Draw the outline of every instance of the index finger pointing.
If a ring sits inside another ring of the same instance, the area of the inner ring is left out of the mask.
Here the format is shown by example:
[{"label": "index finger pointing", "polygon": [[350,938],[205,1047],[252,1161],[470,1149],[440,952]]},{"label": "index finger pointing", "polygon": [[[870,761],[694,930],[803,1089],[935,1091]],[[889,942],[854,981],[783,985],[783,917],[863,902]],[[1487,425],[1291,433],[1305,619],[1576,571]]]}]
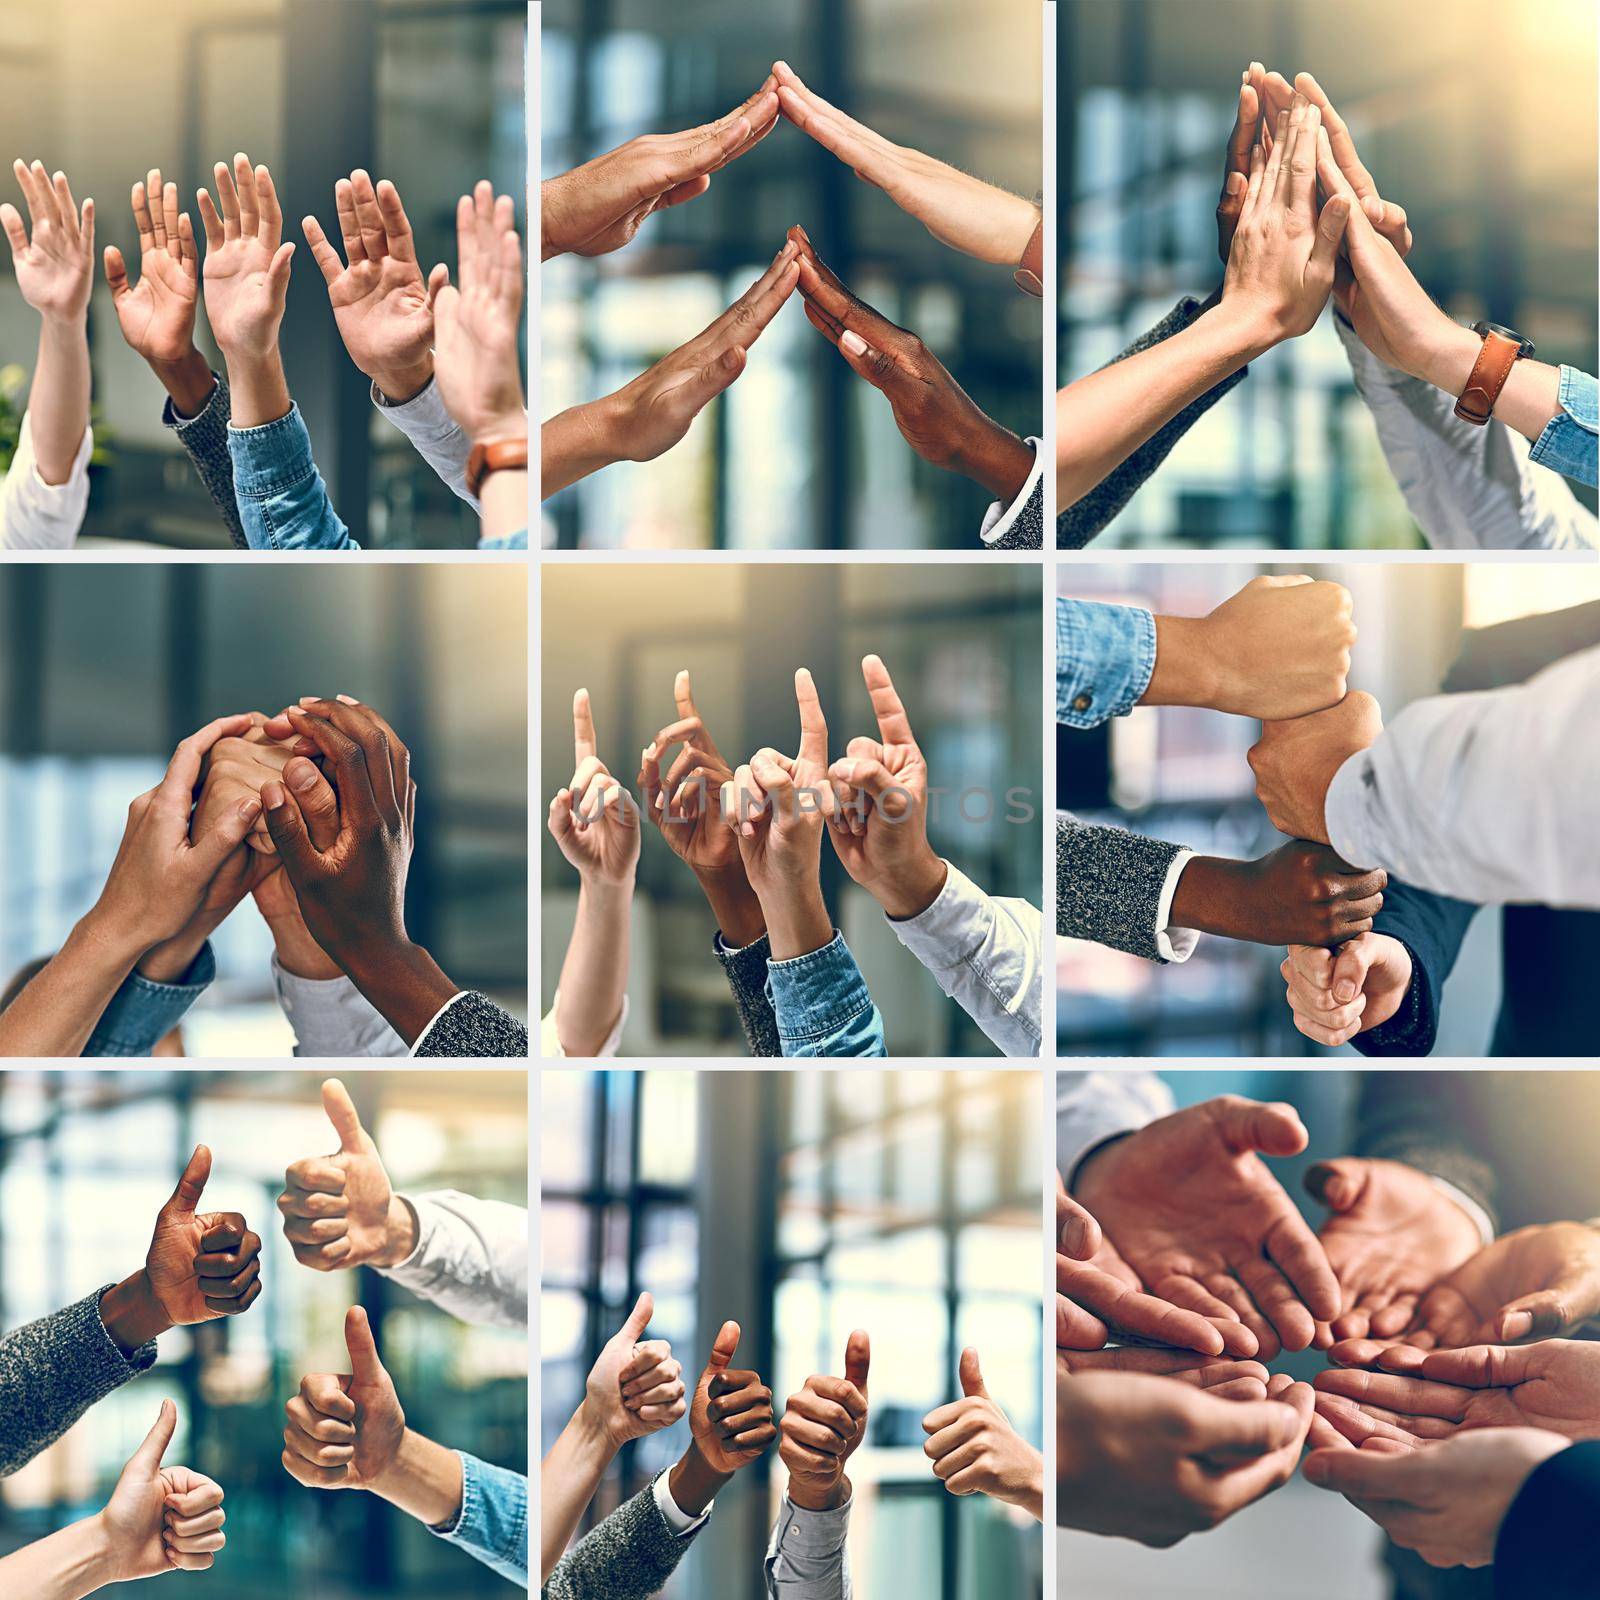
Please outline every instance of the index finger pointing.
[{"label": "index finger pointing", "polygon": [[801,727],[800,758],[826,765],[827,739],[827,726],[816,688],[809,669],[802,667],[795,672],[795,689]]},{"label": "index finger pointing", "polygon": [[877,654],[868,654],[862,661],[863,678],[872,702],[881,737],[885,744],[907,745],[916,743],[908,717],[885,665]]},{"label": "index finger pointing", "polygon": [[597,755],[597,742],[589,695],[586,688],[580,688],[573,697],[573,720],[575,767],[587,759]]}]

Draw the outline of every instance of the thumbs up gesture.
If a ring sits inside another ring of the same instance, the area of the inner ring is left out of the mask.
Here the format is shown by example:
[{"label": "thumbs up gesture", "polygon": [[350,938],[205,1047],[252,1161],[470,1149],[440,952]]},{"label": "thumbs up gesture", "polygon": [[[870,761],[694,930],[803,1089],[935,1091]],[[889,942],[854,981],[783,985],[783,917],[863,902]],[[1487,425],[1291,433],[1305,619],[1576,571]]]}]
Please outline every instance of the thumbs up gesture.
[{"label": "thumbs up gesture", "polygon": [[964,1398],[935,1409],[924,1419],[923,1428],[929,1436],[924,1447],[935,1473],[951,1494],[962,1495],[980,1492],[1021,1507],[1042,1522],[1043,1510],[1043,1456],[1024,1441],[988,1393],[981,1374],[978,1352],[969,1346],[961,1355],[959,1373]]},{"label": "thumbs up gesture", "polygon": [[866,1331],[856,1329],[847,1341],[844,1378],[814,1374],[800,1391],[789,1398],[780,1428],[780,1458],[789,1471],[789,1498],[795,1505],[808,1510],[832,1510],[848,1501],[851,1486],[844,1474],[845,1463],[864,1439],[867,1431],[870,1342]]},{"label": "thumbs up gesture", "polygon": [[248,1230],[244,1217],[236,1212],[201,1212],[197,1210],[211,1171],[212,1155],[204,1144],[196,1148],[171,1198],[160,1208],[144,1270],[151,1293],[171,1325],[190,1325],[246,1311],[260,1294],[260,1236]]},{"label": "thumbs up gesture", "polygon": [[328,1079],[322,1086],[323,1108],[340,1143],[333,1155],[299,1160],[287,1169],[285,1191],[277,1198],[285,1235],[299,1264],[324,1272],[362,1265],[392,1266],[404,1260],[415,1247],[417,1227],[414,1213],[402,1198],[395,1194],[374,1142],[363,1127],[349,1093],[339,1079]]},{"label": "thumbs up gesture", "polygon": [[642,1293],[622,1326],[604,1346],[588,1376],[582,1409],[586,1420],[604,1435],[613,1451],[630,1439],[640,1438],[672,1425],[684,1415],[686,1407],[680,1364],[673,1359],[669,1342],[644,1338],[654,1310],[652,1294]]},{"label": "thumbs up gesture", "polygon": [[120,1582],[144,1578],[175,1570],[196,1571],[209,1569],[225,1544],[222,1488],[213,1481],[185,1467],[164,1467],[161,1462],[176,1430],[177,1412],[172,1400],[163,1400],[156,1424],[122,1470],[110,1500],[99,1514],[107,1556],[107,1572],[100,1582]]},{"label": "thumbs up gesture", "polygon": [[773,1422],[772,1394],[756,1371],[730,1368],[741,1334],[739,1323],[729,1320],[722,1325],[696,1389],[690,1413],[691,1432],[708,1466],[717,1473],[730,1475],[754,1461],[778,1435]]},{"label": "thumbs up gesture", "polygon": [[357,1305],[347,1312],[344,1331],[351,1372],[344,1374],[312,1374],[302,1378],[299,1393],[287,1402],[282,1465],[291,1476],[306,1486],[328,1489],[377,1489],[398,1456],[407,1431],[404,1413],[392,1382],[379,1357],[365,1310]]}]

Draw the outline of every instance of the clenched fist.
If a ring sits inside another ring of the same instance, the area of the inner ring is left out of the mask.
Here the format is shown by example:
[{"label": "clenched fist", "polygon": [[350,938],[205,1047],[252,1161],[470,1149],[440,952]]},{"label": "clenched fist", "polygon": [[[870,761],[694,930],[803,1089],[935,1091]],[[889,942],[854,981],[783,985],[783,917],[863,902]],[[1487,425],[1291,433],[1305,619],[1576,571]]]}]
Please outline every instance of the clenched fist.
[{"label": "clenched fist", "polygon": [[144,1268],[152,1294],[170,1323],[181,1327],[247,1311],[260,1295],[260,1237],[248,1229],[243,1215],[231,1212],[196,1212],[211,1170],[212,1156],[207,1146],[197,1146],[171,1198],[160,1210]]}]

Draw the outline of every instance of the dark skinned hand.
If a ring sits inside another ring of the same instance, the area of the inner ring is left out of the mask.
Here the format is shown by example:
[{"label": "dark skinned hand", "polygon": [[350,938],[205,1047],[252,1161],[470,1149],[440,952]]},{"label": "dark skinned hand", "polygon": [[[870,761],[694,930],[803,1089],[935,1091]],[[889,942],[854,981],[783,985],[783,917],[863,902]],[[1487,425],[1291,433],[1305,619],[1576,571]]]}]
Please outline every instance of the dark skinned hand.
[{"label": "dark skinned hand", "polygon": [[1297,839],[1256,860],[1239,861],[1197,856],[1184,868],[1173,902],[1171,920],[1175,926],[1266,945],[1336,945],[1371,930],[1388,878],[1382,869],[1357,873],[1328,846]]},{"label": "dark skinned hand", "polygon": [[260,1237],[249,1230],[242,1214],[196,1211],[213,1165],[209,1148],[197,1146],[171,1198],[160,1208],[144,1268],[154,1297],[171,1325],[186,1326],[247,1311],[260,1294]]},{"label": "dark skinned hand", "polygon": [[731,1320],[723,1323],[695,1391],[690,1410],[690,1431],[708,1466],[716,1473],[730,1475],[757,1459],[779,1435],[773,1419],[772,1393],[754,1370],[735,1370],[730,1367],[740,1339],[740,1324]]}]

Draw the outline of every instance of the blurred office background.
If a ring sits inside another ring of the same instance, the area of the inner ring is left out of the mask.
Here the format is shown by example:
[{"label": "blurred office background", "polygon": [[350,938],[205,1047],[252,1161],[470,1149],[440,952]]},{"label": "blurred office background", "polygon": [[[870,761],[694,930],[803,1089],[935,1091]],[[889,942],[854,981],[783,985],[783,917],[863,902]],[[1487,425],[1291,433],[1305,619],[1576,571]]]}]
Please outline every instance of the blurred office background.
[{"label": "blurred office background", "polygon": [[[558,175],[641,134],[673,132],[720,117],[753,93],[781,58],[818,94],[879,133],[1033,200],[1042,188],[1042,8],[1033,0],[996,0],[977,8],[952,0],[773,0],[754,11],[739,0],[690,0],[665,8],[639,0],[545,0],[541,31],[542,179]],[[1010,272],[950,249],[786,120],[749,154],[717,173],[703,198],[652,217],[625,250],[588,260],[562,255],[541,268],[542,416],[611,393],[707,326],[766,269],[792,223],[804,224],[822,257],[861,298],[920,336],[984,411],[1023,437],[1040,431],[1041,315],[1039,303],[1017,292]],[[860,380],[807,320],[797,295],[750,349],[747,370],[661,459],[611,466],[545,502],[545,537],[566,546],[731,547],[977,546],[987,492],[916,457],[898,431],[885,398]]]},{"label": "blurred office background", "polygon": [[[166,1396],[178,1404],[178,1430],[164,1460],[206,1473],[224,1488],[227,1544],[211,1571],[186,1576],[185,1590],[230,1600],[436,1599],[511,1595],[515,1588],[372,1494],[318,1493],[292,1480],[280,1465],[285,1405],[306,1373],[349,1371],[342,1319],[351,1303],[365,1306],[410,1426],[432,1439],[520,1472],[527,1465],[527,1341],[520,1331],[465,1325],[368,1270],[322,1274],[298,1266],[281,1232],[275,1203],[290,1162],[337,1149],[313,1073],[61,1072],[0,1074],[0,1328],[12,1329],[71,1304],[142,1266],[156,1218],[197,1142],[209,1145],[215,1161],[202,1206],[242,1212],[262,1240],[262,1294],[245,1314],[163,1334],[156,1366],[95,1405],[54,1445],[0,1485],[0,1552],[13,1550],[100,1509]],[[456,1189],[524,1206],[528,1191],[526,1074],[509,1072],[393,1073],[358,1071],[343,1076],[397,1190]]]},{"label": "blurred office background", "polygon": [[[139,248],[128,194],[154,165],[176,184],[205,253],[195,190],[214,186],[212,168],[241,149],[273,171],[285,213],[285,238],[298,244],[281,338],[290,388],[305,418],[334,506],[364,545],[383,547],[476,547],[478,522],[377,409],[335,330],[324,281],[305,244],[300,219],[313,213],[337,241],[333,184],[359,166],[394,181],[408,210],[423,271],[442,261],[456,271],[455,210],[458,197],[484,176],[515,198],[525,239],[525,0],[258,0],[218,7],[212,0],[170,0],[158,7],[129,7],[114,0],[41,0],[6,4],[0,46],[0,193],[27,212],[9,169],[14,156],[66,170],[77,198],[96,198],[96,286],[89,313],[96,439],[106,463],[95,470],[85,537],[180,548],[228,546],[228,537],[197,477],[161,419],[165,391],[122,338],[98,257],[107,243],[120,246],[137,281]],[[33,371],[39,319],[20,297],[7,253],[0,271],[0,363]],[[196,327],[200,348],[221,369],[202,308]]]},{"label": "blurred office background", "polygon": [[[1241,75],[1253,58],[1286,75],[1312,71],[1344,117],[1383,195],[1405,206],[1416,240],[1409,262],[1421,283],[1456,318],[1508,323],[1534,339],[1541,359],[1592,370],[1596,359],[1596,162],[1597,10],[1589,0],[1550,0],[1536,7],[1493,0],[1418,0],[1398,14],[1389,0],[1349,0],[1334,7],[1308,0],[1061,0],[1058,9],[1059,382],[1066,383],[1106,363],[1189,294],[1203,299],[1221,284],[1214,217]],[[1252,364],[1247,379],[1194,427],[1098,542],[1125,546],[1410,547],[1422,541],[1385,464],[1370,415],[1356,393],[1329,308],[1307,336],[1285,342]],[[1593,507],[1593,490],[1574,488]]]},{"label": "blurred office background", "polygon": [[[1204,935],[1187,963],[1160,966],[1082,940],[1057,943],[1057,1037],[1060,1053],[1170,1056],[1331,1054],[1294,1029],[1279,969],[1285,950]],[[1257,801],[1246,753],[1260,732],[1254,720],[1183,707],[1140,707],[1089,732],[1057,725],[1057,806],[1092,821],[1107,822],[1216,856],[1260,858],[1284,842]],[[1461,648],[1464,630],[1600,600],[1600,573],[1589,564],[1529,564],[1321,565],[1313,575],[1342,583],[1352,592],[1358,633],[1348,686],[1375,694],[1388,721],[1413,699],[1437,693]],[[1196,566],[1141,564],[1079,566],[1059,573],[1058,591],[1080,598],[1137,604],[1159,614],[1204,615],[1262,572],[1293,572],[1293,567],[1242,563]],[[1436,1056],[1483,1055],[1488,1048],[1500,999],[1501,921],[1490,907],[1475,917],[1443,996]]]},{"label": "blurred office background", "polygon": [[[527,618],[524,585],[489,567],[459,565],[305,566],[58,564],[0,569],[0,986],[27,961],[53,953],[99,893],[123,835],[129,801],[158,782],[179,740],[218,716],[253,709],[272,714],[306,694],[349,693],[380,710],[409,747],[418,794],[406,909],[410,932],[460,984],[486,990],[521,1015],[527,1007]],[[184,1020],[188,1052],[213,1057],[288,1055],[292,1036],[273,992],[270,934],[251,903],[240,905],[213,937],[218,980]]]},{"label": "blurred office background", "polygon": [[[1040,1525],[996,1500],[948,1495],[923,1455],[923,1416],[961,1394],[955,1371],[964,1345],[977,1347],[988,1390],[1026,1440],[1040,1448],[1041,1218],[1038,1074],[1018,1072],[655,1072],[541,1074],[541,1431],[547,1450],[582,1398],[585,1375],[644,1289],[656,1299],[651,1335],[670,1340],[691,1393],[723,1319],[742,1325],[736,1365],[757,1369],[773,1390],[775,1414],[812,1373],[840,1374],[849,1331],[862,1326],[872,1337],[869,1434],[848,1465],[855,1494],[848,1549],[855,1593],[951,1600],[1040,1595]],[[665,1590],[666,1600],[745,1600],[759,1589],[763,1552],[788,1478],[773,1447],[718,1497],[717,1513]],[[584,1526],[592,1526],[680,1456],[690,1438],[688,1421],[625,1446],[603,1481]]]},{"label": "blurred office background", "polygon": [[[657,731],[677,719],[672,692],[677,671],[688,668],[697,705],[723,757],[736,766],[765,744],[792,753],[800,740],[793,671],[810,667],[828,723],[831,760],[856,736],[878,737],[860,668],[861,657],[875,651],[888,667],[941,795],[930,803],[929,836],[934,848],[990,893],[1041,903],[1040,578],[1024,565],[581,565],[562,563],[542,570],[541,802],[545,803],[573,774],[571,700],[580,686],[589,689],[602,760],[635,797],[640,752]],[[630,1008],[622,1055],[745,1054],[747,1050],[725,975],[713,956],[714,918],[693,875],[652,825],[646,825],[634,907]],[[896,938],[876,903],[846,875],[830,842],[821,849],[822,889],[883,1016],[891,1054],[933,1057],[996,1053],[994,1047]],[[541,950],[543,1006],[551,1003],[576,913],[578,877],[546,832],[542,843]]]}]

